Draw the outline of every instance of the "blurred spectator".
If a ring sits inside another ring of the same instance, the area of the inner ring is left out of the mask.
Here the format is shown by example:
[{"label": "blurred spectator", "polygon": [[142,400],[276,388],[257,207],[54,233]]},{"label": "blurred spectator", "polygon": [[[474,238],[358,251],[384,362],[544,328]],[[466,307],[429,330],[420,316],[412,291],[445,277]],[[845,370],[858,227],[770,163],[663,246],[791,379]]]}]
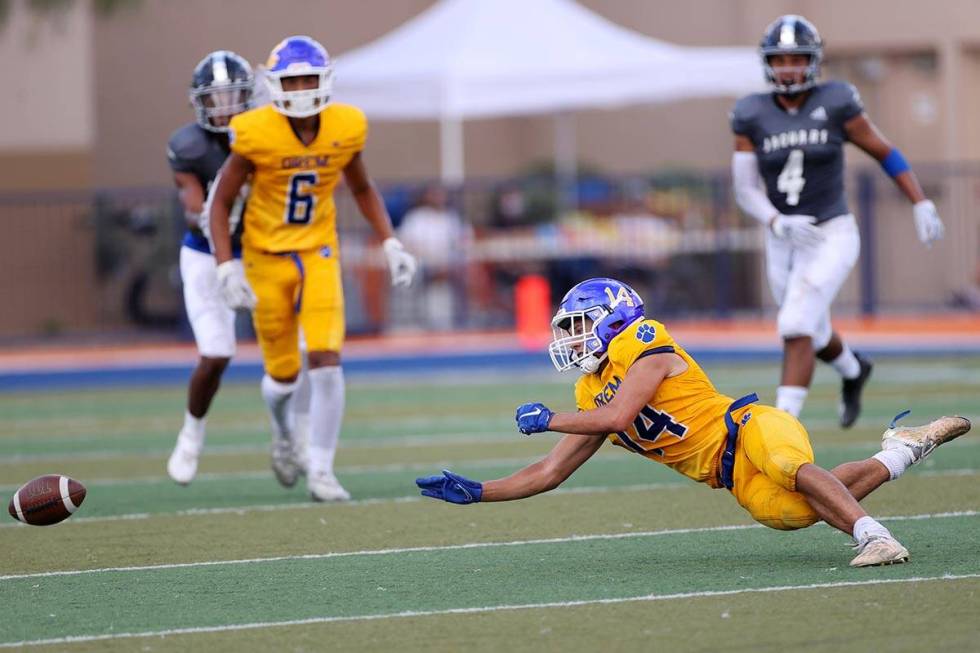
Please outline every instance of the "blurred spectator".
[{"label": "blurred spectator", "polygon": [[468,254],[473,239],[472,228],[463,221],[457,212],[448,206],[448,195],[441,186],[431,185],[424,190],[417,205],[407,213],[398,229],[398,234],[407,249],[418,257],[421,270],[421,283],[417,285],[413,310],[409,311],[416,325],[436,329],[450,329],[455,324],[458,311],[458,298],[462,289],[457,286],[457,281],[465,281],[465,271]]}]

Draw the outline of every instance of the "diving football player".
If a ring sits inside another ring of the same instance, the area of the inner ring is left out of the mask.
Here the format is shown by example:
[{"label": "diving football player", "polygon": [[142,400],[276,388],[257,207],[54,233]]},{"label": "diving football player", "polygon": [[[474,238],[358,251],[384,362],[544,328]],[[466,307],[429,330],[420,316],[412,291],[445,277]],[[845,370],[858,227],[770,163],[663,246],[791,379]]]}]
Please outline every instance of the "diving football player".
[{"label": "diving football player", "polygon": [[596,278],[578,284],[565,295],[552,322],[555,337],[548,350],[558,370],[578,368],[582,373],[574,389],[578,412],[554,412],[541,403],[525,403],[516,410],[518,430],[526,434],[553,431],[565,433],[546,457],[504,478],[480,483],[445,470],[443,474],[417,479],[422,495],[460,504],[521,499],[556,488],[597,451],[605,441],[665,465],[698,482],[729,491],[756,521],[770,528],[788,530],[802,529],[821,520],[853,537],[857,554],[849,564],[860,567],[906,562],[910,554],[885,527],[866,513],[858,502],[885,482],[898,478],[910,466],[921,461],[939,445],[967,432],[971,422],[961,417],[944,417],[922,427],[891,427],[884,433],[881,450],[868,459],[845,463],[829,471],[817,466],[804,425],[787,412],[757,403],[755,393],[736,399],[719,394],[697,362],[675,341],[661,323],[645,315],[642,300],[630,287],[614,279]]}]

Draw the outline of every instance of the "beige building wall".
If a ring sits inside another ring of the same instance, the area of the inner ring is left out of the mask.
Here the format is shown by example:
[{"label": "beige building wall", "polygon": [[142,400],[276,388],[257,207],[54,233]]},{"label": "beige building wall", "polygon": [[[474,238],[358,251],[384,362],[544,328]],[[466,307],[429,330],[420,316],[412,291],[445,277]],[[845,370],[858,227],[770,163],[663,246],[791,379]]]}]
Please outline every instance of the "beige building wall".
[{"label": "beige building wall", "polygon": [[[431,0],[144,0],[107,16],[93,15],[91,0],[75,0],[65,12],[30,13],[25,0],[10,0],[10,12],[0,30],[0,70],[5,86],[0,98],[0,192],[57,189],[160,187],[171,183],[163,147],[171,131],[194,118],[185,96],[192,68],[208,51],[231,48],[258,64],[284,35],[309,32],[337,55],[381,36],[431,5]],[[949,237],[925,256],[913,235],[909,208],[880,172],[877,248],[881,297],[887,301],[933,301],[936,290],[959,288],[976,274],[979,228],[974,209],[980,190],[974,177],[942,177],[925,163],[980,160],[980,123],[973,118],[980,99],[980,1],[807,0],[580,0],[584,5],[615,22],[651,36],[686,45],[755,45],[765,25],[781,13],[802,13],[816,22],[828,46],[825,76],[846,78],[858,85],[873,119],[916,165],[948,224]],[[578,113],[573,116],[581,163],[613,173],[642,173],[666,166],[726,170],[732,143],[726,118],[734,97]],[[86,261],[86,277],[62,261],[79,261],[75,252],[91,253],[93,236],[82,211],[72,211],[73,220],[45,219],[29,207],[15,216],[13,205],[0,203],[2,216],[30,232],[43,223],[46,247],[55,257],[37,273],[59,270],[43,292],[8,298],[7,304],[20,305],[32,324],[69,320],[98,323],[92,297],[97,285]],[[474,121],[465,125],[466,169],[471,178],[516,174],[534,163],[552,159],[553,120],[542,116]],[[370,171],[380,180],[435,178],[439,172],[438,128],[432,123],[374,123],[366,155]],[[38,262],[17,238],[8,238],[0,256],[26,272]],[[72,297],[40,305],[39,297],[70,288]],[[850,164],[875,167],[864,155],[848,147]],[[841,298],[852,303],[858,295],[855,273]],[[60,308],[56,317],[45,313],[53,302]]]},{"label": "beige building wall", "polygon": [[0,190],[28,190],[46,188],[73,188],[89,186],[90,181],[90,157],[95,141],[93,66],[91,55],[93,20],[87,0],[72,3],[65,11],[42,17],[27,10],[27,0],[11,0],[5,22],[0,27],[0,77],[4,86],[0,98]]},{"label": "beige building wall", "polygon": [[[122,187],[157,185],[169,182],[162,147],[170,131],[193,117],[186,102],[186,87],[193,65],[210,50],[229,47],[258,63],[283,35],[310,32],[337,54],[381,36],[431,4],[431,0],[283,0],[273,4],[257,0],[145,0],[108,17],[92,17],[88,0],[71,3],[69,12],[39,19],[25,10],[26,0],[11,0],[12,12],[0,35],[0,60],[9,89],[0,107],[0,188],[74,187],[89,179],[95,186]],[[875,121],[917,161],[980,157],[980,131],[970,115],[980,81],[980,1],[940,0],[936,3],[834,0],[584,0],[583,4],[611,20],[655,37],[689,45],[754,45],[767,21],[790,10],[808,15],[819,26],[828,45],[828,73],[850,78],[862,89]],[[717,168],[726,166],[731,141],[726,120],[732,97],[608,111],[579,112],[575,117],[581,161],[615,172],[638,172],[669,164]],[[552,123],[545,117],[473,121],[466,126],[466,169],[472,177],[512,174],[552,155]],[[434,125],[423,123],[373,123],[367,156],[372,170],[380,179],[434,177],[438,170],[438,132]],[[45,158],[46,175],[36,175],[15,164],[25,155]]]}]

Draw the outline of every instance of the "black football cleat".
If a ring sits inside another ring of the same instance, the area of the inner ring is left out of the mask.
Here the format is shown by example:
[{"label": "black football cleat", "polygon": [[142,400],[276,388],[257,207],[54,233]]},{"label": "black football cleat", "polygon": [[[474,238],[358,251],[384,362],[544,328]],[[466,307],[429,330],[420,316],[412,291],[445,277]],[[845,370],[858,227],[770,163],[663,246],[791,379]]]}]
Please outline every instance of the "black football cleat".
[{"label": "black football cleat", "polygon": [[871,375],[873,368],[873,363],[856,352],[854,354],[860,364],[860,373],[855,379],[843,379],[842,385],[841,402],[839,408],[840,426],[846,429],[851,427],[855,422],[860,414],[861,408],[861,394],[864,386]]}]

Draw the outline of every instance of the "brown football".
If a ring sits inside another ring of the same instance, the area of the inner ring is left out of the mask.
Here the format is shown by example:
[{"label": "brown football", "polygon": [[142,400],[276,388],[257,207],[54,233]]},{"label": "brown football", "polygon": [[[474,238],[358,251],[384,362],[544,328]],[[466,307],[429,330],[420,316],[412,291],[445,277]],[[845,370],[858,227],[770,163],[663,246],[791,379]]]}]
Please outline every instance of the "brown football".
[{"label": "brown football", "polygon": [[10,500],[8,511],[12,517],[24,523],[39,526],[55,524],[71,516],[81,504],[86,495],[86,490],[82,483],[63,475],[44,475],[31,480],[19,488]]}]

